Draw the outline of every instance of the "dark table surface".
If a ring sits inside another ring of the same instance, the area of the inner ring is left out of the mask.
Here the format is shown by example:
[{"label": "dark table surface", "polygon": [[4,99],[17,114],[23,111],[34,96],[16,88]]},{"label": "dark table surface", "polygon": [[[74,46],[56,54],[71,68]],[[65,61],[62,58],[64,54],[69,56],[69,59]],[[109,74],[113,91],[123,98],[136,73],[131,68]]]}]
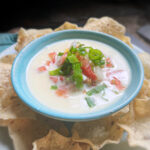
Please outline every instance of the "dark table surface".
[{"label": "dark table surface", "polygon": [[[48,27],[55,28],[60,25],[65,21],[70,21],[70,22],[78,24],[80,26],[84,25],[84,24],[89,17],[97,17],[99,18],[103,16],[109,16],[115,19],[127,27],[127,32],[142,42],[147,46],[150,46],[150,43],[137,34],[137,30],[144,25],[149,24],[150,24],[150,2],[149,2],[142,0],[133,1],[123,0],[104,0],[106,1],[101,0],[85,1],[86,0],[80,1],[82,0],[78,1],[62,0],[60,1],[49,1],[49,3],[36,2],[36,4],[24,3],[22,2],[24,7],[21,7],[21,5],[13,5],[9,11],[10,13],[0,18],[4,19],[0,25],[0,32],[7,32],[7,31],[11,32],[15,31],[11,29],[22,27],[29,28],[44,28]],[[13,11],[16,10],[18,11]]]}]

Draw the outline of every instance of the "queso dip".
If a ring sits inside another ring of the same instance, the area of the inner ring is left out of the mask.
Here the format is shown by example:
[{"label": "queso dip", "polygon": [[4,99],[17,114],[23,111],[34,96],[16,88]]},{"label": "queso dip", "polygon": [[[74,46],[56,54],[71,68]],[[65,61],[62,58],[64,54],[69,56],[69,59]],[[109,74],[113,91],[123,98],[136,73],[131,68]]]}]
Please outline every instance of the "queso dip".
[{"label": "queso dip", "polygon": [[121,97],[128,86],[130,82],[130,69],[127,62],[123,56],[117,51],[113,48],[103,43],[91,40],[77,39],[72,39],[70,40],[63,40],[47,46],[42,49],[37,55],[33,57],[28,66],[27,75],[27,82],[30,89],[34,97],[41,102],[41,104],[45,105],[51,109],[54,109],[61,112],[72,113],[86,113],[99,110],[110,105],[116,101]]}]

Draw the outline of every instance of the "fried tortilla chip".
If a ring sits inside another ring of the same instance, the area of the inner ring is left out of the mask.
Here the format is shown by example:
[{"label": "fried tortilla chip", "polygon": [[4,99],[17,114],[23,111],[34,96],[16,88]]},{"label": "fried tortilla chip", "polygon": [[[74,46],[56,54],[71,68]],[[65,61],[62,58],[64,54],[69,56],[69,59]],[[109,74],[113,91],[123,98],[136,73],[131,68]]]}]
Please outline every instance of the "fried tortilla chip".
[{"label": "fried tortilla chip", "polygon": [[102,32],[109,34],[118,38],[123,41],[131,47],[132,47],[130,40],[130,38],[124,35],[126,31],[125,27],[113,19],[109,17],[103,17],[99,19],[97,18],[89,18],[85,25],[84,25],[83,29],[87,30],[91,30],[95,31]]},{"label": "fried tortilla chip", "polygon": [[12,119],[3,121],[2,124],[4,126],[8,126],[9,134],[13,142],[15,150],[32,150],[32,143],[36,140],[43,137],[44,136],[46,136],[49,130],[52,129],[57,130],[55,131],[60,132],[61,135],[66,134],[63,136],[67,136],[66,133],[67,132],[62,132],[62,128],[64,128],[64,130],[67,130],[63,123],[59,122],[61,121],[52,120],[54,119],[50,119],[44,118],[46,119],[31,120],[33,119]]},{"label": "fried tortilla chip", "polygon": [[12,96],[16,94],[15,93],[12,86],[11,85],[10,74],[11,70],[11,66],[10,64],[0,63],[0,105],[1,103],[4,99],[8,99]]},{"label": "fried tortilla chip", "polygon": [[146,79],[145,78],[141,89],[137,97],[141,99],[148,99],[146,98],[150,97],[150,81]]},{"label": "fried tortilla chip", "polygon": [[111,35],[116,36],[124,35],[126,31],[125,27],[113,19],[109,17],[103,17],[99,19],[97,18],[89,18],[87,22],[86,23],[83,28],[88,30],[92,30],[106,33]]},{"label": "fried tortilla chip", "polygon": [[0,63],[5,63],[12,64],[14,60],[17,55],[18,54],[9,54],[11,55],[7,55],[1,58],[0,59]]},{"label": "fried tortilla chip", "polygon": [[33,40],[44,35],[52,32],[52,29],[51,28],[43,29],[38,30],[40,29],[29,29],[27,30],[23,28],[21,28],[18,33],[18,35],[17,44],[15,48],[18,52],[23,48],[29,43]]},{"label": "fried tortilla chip", "polygon": [[142,62],[144,68],[144,72],[145,78],[150,79],[150,54],[149,54],[145,52],[141,52],[143,53],[139,53],[139,56]]},{"label": "fried tortilla chip", "polygon": [[65,30],[72,29],[79,29],[79,27],[77,25],[66,21],[66,22],[54,30],[55,31]]},{"label": "fried tortilla chip", "polygon": [[35,118],[35,113],[32,111],[31,111],[29,107],[28,107],[24,104],[21,101],[16,95],[15,91],[13,89],[10,78],[11,65],[10,64],[0,63],[0,119],[6,119],[23,118]]},{"label": "fried tortilla chip", "polygon": [[[87,122],[83,122],[75,123],[72,129],[73,135],[73,136],[76,140],[81,141],[89,140],[86,142],[92,146],[93,149],[98,150],[104,146],[105,144],[110,143],[119,143],[119,142],[121,138],[123,133],[123,129],[120,128],[116,123],[118,119],[121,114],[117,114],[116,116],[109,116],[105,118],[94,121]],[[89,143],[90,140],[93,143],[91,144]]]},{"label": "fried tortilla chip", "polygon": [[47,136],[44,137],[34,142],[33,145],[34,146],[33,150],[90,150],[90,148],[87,144],[75,142],[72,138],[65,137],[61,135],[54,130],[50,130]]},{"label": "fried tortilla chip", "polygon": [[[123,129],[128,132],[128,141],[130,146],[140,146],[149,150],[150,144],[150,107],[150,98],[148,92],[149,94],[150,88],[149,84],[150,81],[146,80],[145,80],[143,84],[142,89],[141,88],[142,93],[139,93],[139,94],[133,101],[133,111],[131,111],[120,119],[120,121],[119,126]],[[146,92],[144,91],[145,89],[146,91]],[[142,97],[141,95],[142,94]]]}]

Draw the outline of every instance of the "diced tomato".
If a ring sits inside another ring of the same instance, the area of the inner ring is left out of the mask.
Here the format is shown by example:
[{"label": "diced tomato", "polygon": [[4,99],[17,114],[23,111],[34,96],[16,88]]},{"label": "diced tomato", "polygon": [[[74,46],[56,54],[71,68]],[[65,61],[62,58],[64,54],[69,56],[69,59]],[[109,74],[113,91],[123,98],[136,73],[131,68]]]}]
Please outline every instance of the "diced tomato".
[{"label": "diced tomato", "polygon": [[40,72],[42,72],[46,71],[46,67],[44,66],[42,66],[38,68],[39,73]]},{"label": "diced tomato", "polygon": [[59,96],[66,96],[67,92],[67,90],[65,89],[58,89],[57,91],[56,89],[56,94]]},{"label": "diced tomato", "polygon": [[59,61],[57,63],[58,66],[62,65],[65,61],[67,56],[67,53],[64,53],[61,57]]},{"label": "diced tomato", "polygon": [[83,66],[81,67],[84,75],[85,75],[92,80],[95,81],[97,80],[97,76],[96,75],[93,71],[90,65],[86,66]]},{"label": "diced tomato", "polygon": [[59,76],[60,81],[64,81],[64,77],[63,76]]},{"label": "diced tomato", "polygon": [[113,65],[110,58],[108,58],[110,57],[106,58],[106,66],[109,67],[113,67]]},{"label": "diced tomato", "polygon": [[55,83],[59,82],[58,81],[58,77],[54,76],[50,76],[50,79]]},{"label": "diced tomato", "polygon": [[115,74],[123,72],[123,70],[115,70],[111,72],[110,71],[106,73],[106,75],[109,79],[110,76],[116,75]]},{"label": "diced tomato", "polygon": [[52,62],[55,63],[55,60],[56,52],[53,52],[48,54]]},{"label": "diced tomato", "polygon": [[97,80],[97,76],[96,75],[92,69],[92,68],[88,60],[82,56],[77,56],[79,60],[80,61],[82,66],[81,67],[83,74],[85,75],[92,80],[95,81]]},{"label": "diced tomato", "polygon": [[47,60],[46,63],[47,66],[49,66],[51,62],[52,61]]},{"label": "diced tomato", "polygon": [[115,77],[113,77],[113,79],[109,82],[113,85],[115,85],[118,89],[119,90],[123,90],[125,88],[122,84],[120,80]]}]

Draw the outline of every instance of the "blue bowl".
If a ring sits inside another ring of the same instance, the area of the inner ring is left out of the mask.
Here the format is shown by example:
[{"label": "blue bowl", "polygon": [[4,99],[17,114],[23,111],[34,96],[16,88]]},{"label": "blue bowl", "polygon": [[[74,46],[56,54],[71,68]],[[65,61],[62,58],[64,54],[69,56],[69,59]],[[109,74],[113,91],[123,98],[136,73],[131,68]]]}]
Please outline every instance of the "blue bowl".
[{"label": "blue bowl", "polygon": [[[97,119],[107,116],[121,109],[127,105],[138,93],[142,85],[144,77],[144,73],[142,65],[138,57],[134,51],[127,45],[118,39],[106,34],[98,32],[87,31],[75,30],[67,30],[65,31],[61,31],[46,35],[33,41],[21,50],[21,51],[16,58],[14,62],[12,67],[11,78],[13,86],[17,94],[24,103],[37,112],[49,117],[61,120],[68,121],[85,121]],[[42,104],[34,97],[28,87],[26,79],[26,72],[28,64],[33,57],[34,56],[43,48],[48,45],[62,40],[66,40],[67,39],[88,39],[97,41],[102,42],[114,48],[122,54],[128,62],[131,70],[131,81],[123,96],[117,101],[107,107],[106,107],[95,112],[93,112],[82,114],[74,114],[61,112],[54,110],[53,110]]]}]

